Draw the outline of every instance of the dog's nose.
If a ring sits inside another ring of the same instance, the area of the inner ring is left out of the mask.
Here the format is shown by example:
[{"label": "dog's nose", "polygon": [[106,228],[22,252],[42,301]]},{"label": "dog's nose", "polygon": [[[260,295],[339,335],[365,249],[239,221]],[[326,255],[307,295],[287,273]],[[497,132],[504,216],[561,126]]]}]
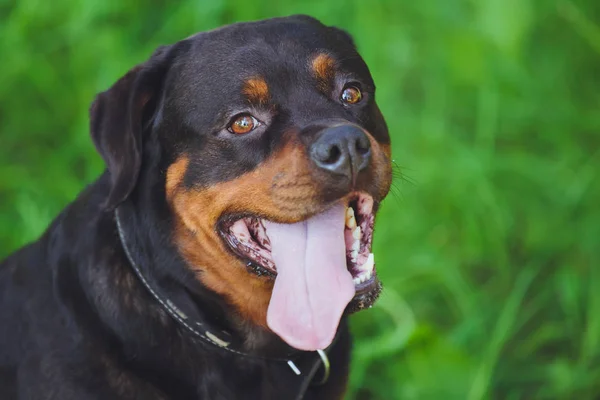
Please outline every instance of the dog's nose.
[{"label": "dog's nose", "polygon": [[364,170],[368,166],[371,156],[371,147],[369,139],[362,129],[355,125],[345,124],[325,129],[315,142],[310,147],[309,153],[311,158],[318,167],[338,175],[342,175],[354,180],[360,171]]}]

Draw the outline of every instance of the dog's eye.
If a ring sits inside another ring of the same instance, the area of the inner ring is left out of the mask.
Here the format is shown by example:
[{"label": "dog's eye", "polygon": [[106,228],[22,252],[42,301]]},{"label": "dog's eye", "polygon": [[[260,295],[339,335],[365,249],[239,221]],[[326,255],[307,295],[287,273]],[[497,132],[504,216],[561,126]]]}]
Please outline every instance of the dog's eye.
[{"label": "dog's eye", "polygon": [[232,133],[237,134],[244,134],[248,133],[252,131],[258,127],[260,123],[256,118],[249,114],[241,114],[233,119],[233,120],[229,125],[227,129]]},{"label": "dog's eye", "polygon": [[362,93],[359,88],[358,88],[354,86],[349,86],[345,88],[344,89],[341,95],[341,101],[347,104],[355,104],[361,101],[362,99]]}]

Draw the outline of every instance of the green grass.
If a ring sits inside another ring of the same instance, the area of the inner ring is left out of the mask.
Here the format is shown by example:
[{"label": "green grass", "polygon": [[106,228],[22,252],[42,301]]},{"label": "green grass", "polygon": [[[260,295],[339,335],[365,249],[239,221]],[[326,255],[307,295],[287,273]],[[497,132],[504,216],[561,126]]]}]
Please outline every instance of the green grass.
[{"label": "green grass", "polygon": [[104,89],[135,64],[146,59],[155,47],[228,22],[305,12],[351,31],[378,84],[378,101],[388,121],[393,141],[393,155],[398,168],[393,192],[383,205],[376,234],[376,261],[386,289],[377,307],[352,318],[356,341],[349,399],[595,399],[600,397],[600,30],[600,3],[594,0],[531,0],[319,1],[230,0],[163,2],[0,0],[0,207],[0,255],[4,255],[40,234],[50,219],[104,168],[89,139],[87,109],[95,93]]}]

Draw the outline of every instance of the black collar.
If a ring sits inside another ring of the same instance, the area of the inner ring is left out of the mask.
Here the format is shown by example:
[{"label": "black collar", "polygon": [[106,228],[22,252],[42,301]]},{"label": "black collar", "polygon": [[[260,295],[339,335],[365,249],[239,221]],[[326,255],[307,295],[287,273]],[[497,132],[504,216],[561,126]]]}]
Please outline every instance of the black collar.
[{"label": "black collar", "polygon": [[[232,336],[228,333],[210,326],[207,322],[198,317],[193,319],[188,314],[184,312],[169,298],[160,294],[159,290],[151,285],[135,262],[130,252],[120,218],[119,207],[114,212],[119,238],[125,254],[134,272],[145,287],[171,317],[187,330],[202,341],[215,347],[221,351],[241,357],[253,359],[260,359],[275,363],[285,363],[299,380],[296,400],[301,400],[311,384],[322,385],[329,379],[330,365],[326,352],[335,344],[339,337],[339,331],[336,335],[333,342],[328,349],[311,352],[300,352],[294,356],[286,358],[267,357],[244,352],[230,339]],[[323,371],[321,379],[313,383],[315,377],[322,365]]]}]

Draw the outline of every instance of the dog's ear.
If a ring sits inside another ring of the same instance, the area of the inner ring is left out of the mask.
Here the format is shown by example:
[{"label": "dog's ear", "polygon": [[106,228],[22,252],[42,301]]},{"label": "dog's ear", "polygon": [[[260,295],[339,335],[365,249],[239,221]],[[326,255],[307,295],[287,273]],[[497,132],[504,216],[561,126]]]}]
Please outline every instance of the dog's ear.
[{"label": "dog's ear", "polygon": [[106,209],[113,209],[126,199],[134,189],[137,181],[142,161],[142,151],[143,131],[148,125],[154,115],[161,94],[164,81],[175,53],[175,46],[166,46],[158,49],[148,61],[134,68],[116,82],[110,89],[97,95],[90,109],[90,128],[93,141],[98,151],[106,163],[110,175],[111,183],[110,191],[105,203]]}]

